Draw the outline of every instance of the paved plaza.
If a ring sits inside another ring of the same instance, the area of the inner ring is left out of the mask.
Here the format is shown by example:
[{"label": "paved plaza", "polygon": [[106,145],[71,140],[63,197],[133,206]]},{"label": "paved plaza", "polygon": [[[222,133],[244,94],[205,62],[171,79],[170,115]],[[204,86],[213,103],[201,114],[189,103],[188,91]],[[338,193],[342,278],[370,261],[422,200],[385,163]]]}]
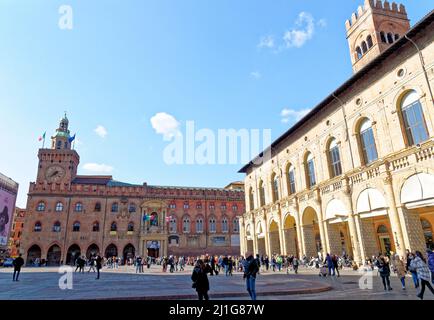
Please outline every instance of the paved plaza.
[{"label": "paved plaza", "polygon": [[[61,300],[94,299],[181,299],[185,300],[196,299],[195,291],[191,287],[191,267],[184,272],[170,273],[163,273],[160,266],[153,266],[142,274],[136,274],[134,268],[124,266],[116,270],[104,268],[101,273],[101,279],[96,280],[94,272],[81,274],[73,273],[73,288],[64,290],[59,288],[59,280],[62,275],[58,273],[58,268],[24,268],[18,282],[12,282],[12,269],[0,269],[0,300],[42,300],[46,299]],[[386,293],[383,289],[380,277],[373,273],[373,288],[364,290],[359,288],[359,280],[361,275],[351,270],[345,270],[341,272],[341,277],[319,277],[316,269],[306,269],[302,268],[297,276],[292,273],[288,275],[284,272],[264,272],[259,275],[257,281],[258,300],[328,300],[332,299],[347,300],[418,300],[411,278],[407,277],[407,290],[403,291],[397,277],[392,275],[391,280],[393,290]],[[227,277],[221,273],[217,276],[210,276],[210,298],[215,300],[222,299],[249,299],[241,273],[236,273],[231,277]],[[425,300],[434,300],[434,296],[428,290],[425,294]]]}]

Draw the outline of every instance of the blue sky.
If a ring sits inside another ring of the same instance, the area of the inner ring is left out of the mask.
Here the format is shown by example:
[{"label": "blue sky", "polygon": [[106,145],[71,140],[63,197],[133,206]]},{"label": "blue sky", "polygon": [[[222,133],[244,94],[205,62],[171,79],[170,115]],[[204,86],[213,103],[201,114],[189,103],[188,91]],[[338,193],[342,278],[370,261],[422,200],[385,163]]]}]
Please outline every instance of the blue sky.
[{"label": "blue sky", "polygon": [[[363,1],[359,0],[302,1],[288,0],[223,0],[59,1],[22,1],[2,0],[0,6],[0,145],[3,155],[0,159],[0,171],[21,184],[17,205],[25,207],[29,181],[35,181],[37,166],[38,136],[47,130],[47,137],[53,134],[65,109],[68,113],[71,132],[77,134],[76,149],[81,156],[80,174],[112,174],[116,180],[140,184],[206,186],[222,187],[232,181],[244,179],[237,172],[243,164],[229,165],[166,165],[163,160],[163,150],[168,144],[151,124],[151,117],[163,112],[175,118],[182,133],[186,121],[194,120],[197,128],[222,129],[272,129],[272,139],[283,133],[307,110],[314,106],[352,75],[344,23]],[[412,26],[432,9],[434,1],[405,1]],[[70,5],[73,11],[73,30],[59,29],[60,5]],[[106,166],[86,166],[90,163]],[[105,130],[96,132],[98,125]]]}]

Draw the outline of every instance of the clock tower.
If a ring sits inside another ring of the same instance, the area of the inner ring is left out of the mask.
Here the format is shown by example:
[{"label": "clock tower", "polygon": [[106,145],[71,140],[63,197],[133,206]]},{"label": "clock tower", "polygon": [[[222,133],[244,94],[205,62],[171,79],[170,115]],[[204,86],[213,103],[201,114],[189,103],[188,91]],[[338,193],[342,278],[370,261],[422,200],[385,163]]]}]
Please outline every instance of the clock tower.
[{"label": "clock tower", "polygon": [[59,126],[56,130],[55,135],[51,137],[52,143],[51,148],[39,149],[38,156],[39,160],[39,164],[37,178],[37,182],[55,183],[62,184],[60,183],[69,184],[77,176],[77,168],[79,164],[79,156],[77,152],[71,149],[70,132],[68,128],[69,124],[69,121],[65,113],[64,117],[60,121]]}]

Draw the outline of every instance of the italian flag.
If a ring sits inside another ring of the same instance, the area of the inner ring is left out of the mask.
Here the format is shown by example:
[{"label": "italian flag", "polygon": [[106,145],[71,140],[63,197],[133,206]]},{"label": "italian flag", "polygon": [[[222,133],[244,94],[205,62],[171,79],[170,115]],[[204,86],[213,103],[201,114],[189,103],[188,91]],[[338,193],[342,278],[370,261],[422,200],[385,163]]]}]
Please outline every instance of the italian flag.
[{"label": "italian flag", "polygon": [[39,136],[38,141],[42,141],[44,138],[45,140],[46,132],[44,132],[43,135]]}]

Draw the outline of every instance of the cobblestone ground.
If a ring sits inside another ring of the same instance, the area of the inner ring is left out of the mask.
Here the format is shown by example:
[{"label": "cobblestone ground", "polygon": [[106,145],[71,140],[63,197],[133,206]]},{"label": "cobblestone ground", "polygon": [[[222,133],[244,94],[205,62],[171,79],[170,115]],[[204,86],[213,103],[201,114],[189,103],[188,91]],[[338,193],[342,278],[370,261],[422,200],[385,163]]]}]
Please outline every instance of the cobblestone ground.
[{"label": "cobblestone ground", "polygon": [[[195,293],[191,286],[190,274],[193,269],[189,266],[185,272],[163,273],[160,266],[152,266],[151,270],[145,268],[145,274],[136,274],[134,267],[121,267],[115,270],[104,268],[100,280],[95,280],[95,273],[88,273],[87,268],[84,274],[73,273],[73,290],[60,290],[59,285],[59,280],[62,275],[58,273],[58,268],[24,268],[21,274],[19,282],[12,282],[12,269],[0,269],[0,300],[33,299],[108,299],[121,298],[125,299],[156,298],[166,299],[170,298],[187,299],[195,299]],[[363,290],[359,288],[359,280],[362,275],[353,271],[347,270],[341,271],[341,277],[319,277],[317,270],[306,269],[302,268],[298,275],[284,272],[262,272],[258,277],[257,282],[258,300],[329,300],[333,299],[344,300],[418,300],[411,278],[407,278],[407,291],[402,291],[399,279],[395,276],[391,276],[392,291],[384,292],[380,277],[373,273],[372,282],[372,289]],[[242,273],[236,273],[231,277],[227,277],[221,273],[217,276],[209,277],[211,286],[210,295],[212,299],[247,299]],[[304,290],[328,289],[332,290],[317,293],[299,294]],[[434,300],[434,296],[428,289],[425,293],[425,300]]]}]

